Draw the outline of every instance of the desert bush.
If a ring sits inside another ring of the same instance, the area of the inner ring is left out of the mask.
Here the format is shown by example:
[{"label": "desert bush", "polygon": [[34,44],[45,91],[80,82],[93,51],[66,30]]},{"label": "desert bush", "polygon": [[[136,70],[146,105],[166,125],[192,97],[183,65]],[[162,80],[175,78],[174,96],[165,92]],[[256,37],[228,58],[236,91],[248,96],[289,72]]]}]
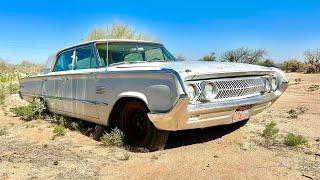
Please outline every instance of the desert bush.
[{"label": "desert bush", "polygon": [[269,59],[268,59],[261,61],[257,63],[259,65],[269,67],[273,67],[277,66],[275,65],[273,60]]},{"label": "desert bush", "polygon": [[127,24],[126,24],[119,22],[115,22],[105,28],[93,28],[89,33],[86,38],[87,41],[91,40],[106,39],[132,39],[147,40],[151,40],[154,38],[152,38],[148,35],[145,33],[138,32],[132,27]]},{"label": "desert bush", "polygon": [[302,80],[301,78],[296,78],[295,80],[294,78],[295,84],[300,84]]},{"label": "desert bush", "polygon": [[19,84],[17,83],[10,83],[10,85],[9,83],[7,87],[10,94],[14,94],[18,92],[19,90]]},{"label": "desert bush", "polygon": [[285,138],[284,143],[288,146],[297,146],[302,144],[306,144],[307,142],[307,141],[303,136],[292,133],[288,133]]},{"label": "desert bush", "polygon": [[316,73],[320,72],[320,49],[315,49],[313,50],[309,50],[305,51],[304,55],[305,59],[306,67],[305,72],[308,73]]},{"label": "desert bush", "polygon": [[315,65],[311,64],[306,64],[304,71],[306,73],[316,73],[317,71],[317,69]]},{"label": "desert bush", "polygon": [[286,72],[303,72],[305,67],[305,64],[297,60],[293,59],[292,60],[284,61],[285,62],[281,65],[281,69],[285,71]]},{"label": "desert bush", "polygon": [[54,137],[63,136],[66,134],[66,128],[63,126],[59,125],[55,127],[53,131],[54,135]]},{"label": "desert bush", "polygon": [[298,106],[297,108],[298,114],[303,114],[308,111],[308,108],[304,106]]},{"label": "desert bush", "polygon": [[115,129],[112,129],[111,133],[107,133],[107,131],[100,139],[101,141],[104,146],[119,146],[117,147],[123,146],[124,142],[124,136],[123,132],[119,129],[117,128],[113,128]]},{"label": "desert bush", "polygon": [[47,108],[45,102],[38,98],[35,99],[29,104],[25,106],[15,107],[16,108],[11,108],[11,110],[15,115],[20,117],[24,120],[30,121],[30,120],[38,118],[43,118],[46,112]]},{"label": "desert bush", "polygon": [[185,61],[186,59],[184,55],[182,54],[178,54],[176,57],[177,61]]},{"label": "desert bush", "polygon": [[310,87],[309,85],[308,91],[315,91],[320,90],[320,85],[311,85]]},{"label": "desert bush", "polygon": [[207,55],[200,59],[202,61],[216,61],[216,56],[215,52],[212,52],[208,55]]},{"label": "desert bush", "polygon": [[[5,62],[7,61],[1,58],[0,59],[0,72],[5,74],[7,73],[12,74],[12,73],[24,75],[33,75],[38,74],[43,68],[44,66],[45,65],[32,63],[28,61],[23,61],[19,64],[10,64]],[[0,82],[2,82],[1,79],[0,77]]]},{"label": "desert bush", "polygon": [[241,48],[237,48],[239,49],[235,49],[227,51],[221,55],[220,59],[222,60],[220,61],[233,62],[244,63],[253,64],[257,64],[263,60],[267,54],[267,51],[263,49],[257,49]]},{"label": "desert bush", "polygon": [[298,106],[298,107],[294,109],[290,109],[288,112],[288,118],[293,119],[297,119],[299,115],[304,114],[308,109],[307,107],[303,106]]},{"label": "desert bush", "polygon": [[6,129],[2,128],[0,128],[0,136],[6,135],[7,133]]},{"label": "desert bush", "polygon": [[266,138],[275,138],[279,131],[280,130],[276,127],[276,123],[272,121],[273,122],[271,122],[267,124],[266,125],[264,130],[262,136]]},{"label": "desert bush", "polygon": [[120,160],[126,161],[129,160],[130,156],[127,152],[122,153],[122,156],[120,158]]},{"label": "desert bush", "polygon": [[0,106],[4,104],[5,99],[5,95],[4,91],[0,88]]},{"label": "desert bush", "polygon": [[298,112],[294,109],[290,109],[288,112],[288,118],[293,119],[297,119],[298,117]]}]

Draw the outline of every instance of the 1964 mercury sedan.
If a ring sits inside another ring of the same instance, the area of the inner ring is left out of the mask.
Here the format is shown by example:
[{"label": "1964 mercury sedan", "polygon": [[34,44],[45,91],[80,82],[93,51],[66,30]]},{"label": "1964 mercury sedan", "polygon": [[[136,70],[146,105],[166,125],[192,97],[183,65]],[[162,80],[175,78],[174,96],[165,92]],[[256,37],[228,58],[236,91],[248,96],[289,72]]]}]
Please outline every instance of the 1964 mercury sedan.
[{"label": "1964 mercury sedan", "polygon": [[46,72],[34,77],[25,78],[20,80],[20,94],[25,100],[30,101],[37,97],[45,101],[50,111],[56,113],[85,120],[106,126],[117,126],[124,132],[127,142],[132,145],[140,146],[155,150],[164,147],[170,131],[208,127],[233,123],[247,119],[269,107],[287,89],[288,81],[283,72],[276,68],[270,68],[247,64],[192,61],[178,62],[162,44],[153,42],[130,40],[98,40],[77,45],[60,50],[49,58]]}]

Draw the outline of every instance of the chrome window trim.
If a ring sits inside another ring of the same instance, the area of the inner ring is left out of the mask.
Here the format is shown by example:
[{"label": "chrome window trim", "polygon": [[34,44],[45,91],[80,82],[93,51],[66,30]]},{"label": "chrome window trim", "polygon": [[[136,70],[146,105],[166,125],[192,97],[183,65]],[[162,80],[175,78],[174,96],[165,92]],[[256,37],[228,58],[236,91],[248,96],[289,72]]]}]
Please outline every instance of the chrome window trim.
[{"label": "chrome window trim", "polygon": [[[64,53],[71,50],[76,51],[78,49],[87,47],[91,47],[93,53],[92,53],[94,57],[96,62],[99,65],[100,64],[98,58],[96,50],[97,52],[97,50],[95,46],[95,43],[86,43],[88,44],[84,44],[68,48],[60,51],[55,55],[53,63],[54,65],[51,67],[50,72],[55,72],[54,69],[56,65],[58,57],[63,53]],[[97,69],[101,67],[98,66],[97,67],[89,68],[86,69]],[[70,70],[65,70],[67,71],[71,71],[76,69],[72,69]]]}]

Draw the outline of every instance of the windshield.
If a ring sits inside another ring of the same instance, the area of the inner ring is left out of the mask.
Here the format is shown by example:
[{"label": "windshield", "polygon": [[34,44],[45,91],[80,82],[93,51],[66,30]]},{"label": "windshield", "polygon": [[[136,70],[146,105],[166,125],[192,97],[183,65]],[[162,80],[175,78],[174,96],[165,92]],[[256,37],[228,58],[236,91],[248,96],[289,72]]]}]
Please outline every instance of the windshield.
[{"label": "windshield", "polygon": [[121,42],[117,43],[108,43],[108,48],[106,43],[96,45],[99,54],[100,60],[100,65],[102,66],[118,64],[126,63],[143,62],[167,61],[175,61],[174,56],[169,53],[162,45],[158,44],[146,43],[142,43]]}]

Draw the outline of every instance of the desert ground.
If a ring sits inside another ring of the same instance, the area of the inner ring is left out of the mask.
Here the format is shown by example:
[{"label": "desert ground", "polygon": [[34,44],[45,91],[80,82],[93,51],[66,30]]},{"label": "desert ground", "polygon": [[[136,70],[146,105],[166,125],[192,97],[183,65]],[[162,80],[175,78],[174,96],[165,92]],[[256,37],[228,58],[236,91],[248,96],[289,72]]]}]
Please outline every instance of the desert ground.
[{"label": "desert ground", "polygon": [[[10,112],[10,107],[25,104],[17,95],[7,96],[4,106],[0,109],[0,128],[5,129],[5,133],[0,136],[0,179],[320,179],[320,87],[315,85],[320,85],[320,74],[309,75],[297,73],[286,74],[290,81],[290,85],[285,93],[268,109],[252,118],[246,123],[195,130],[190,130],[171,133],[166,148],[160,151],[152,152],[134,151],[124,147],[105,147],[98,141],[77,131],[68,130],[65,136],[53,138],[53,129],[55,124],[41,119],[29,121],[23,121]],[[288,132],[299,134],[307,139],[308,143],[295,147],[285,146],[284,138]],[[276,123],[280,133],[270,142],[262,136],[265,126],[272,121]],[[300,107],[308,108],[306,112],[299,114],[297,118],[288,118],[288,111]]]}]

